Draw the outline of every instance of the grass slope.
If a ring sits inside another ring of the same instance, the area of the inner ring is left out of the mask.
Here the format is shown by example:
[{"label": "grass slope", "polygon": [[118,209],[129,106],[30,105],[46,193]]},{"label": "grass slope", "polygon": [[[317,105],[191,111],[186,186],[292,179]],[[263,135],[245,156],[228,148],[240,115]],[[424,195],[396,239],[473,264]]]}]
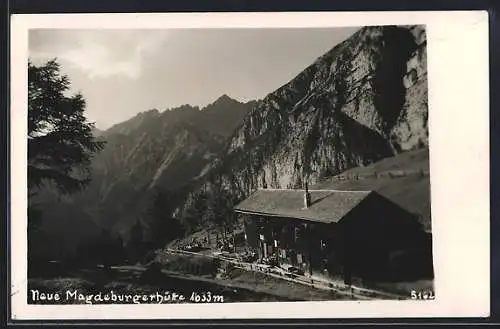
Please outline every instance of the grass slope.
[{"label": "grass slope", "polygon": [[365,167],[361,167],[353,168],[339,175],[328,178],[323,180],[310,189],[365,190],[373,190],[411,212],[418,215],[426,230],[430,233],[431,229],[429,158],[429,150],[426,148],[418,150],[406,152],[393,157],[387,158]]}]

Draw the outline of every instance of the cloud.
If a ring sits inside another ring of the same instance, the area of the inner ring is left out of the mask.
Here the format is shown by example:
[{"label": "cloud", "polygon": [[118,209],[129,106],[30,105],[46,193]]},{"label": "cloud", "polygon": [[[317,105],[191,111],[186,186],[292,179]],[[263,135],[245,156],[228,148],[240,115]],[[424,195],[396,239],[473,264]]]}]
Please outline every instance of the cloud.
[{"label": "cloud", "polygon": [[101,77],[119,76],[136,79],[141,75],[144,63],[144,57],[149,53],[155,52],[163,43],[168,35],[168,31],[156,30],[152,31],[142,30],[132,30],[128,31],[120,30],[34,30],[30,35],[30,56],[34,62],[41,61],[56,57],[62,62],[87,74],[90,79]]},{"label": "cloud", "polygon": [[58,29],[45,30],[39,29],[30,31],[29,47],[30,57],[35,64],[57,57],[61,65],[61,71],[71,79],[71,92],[81,92],[87,101],[86,113],[91,121],[95,121],[100,129],[105,129],[114,124],[132,117],[139,112],[153,108],[161,110],[187,104],[203,107],[224,94],[243,101],[261,98],[288,82],[320,56],[359,28],[334,28],[328,29],[148,29],[136,30],[110,29],[106,30]]}]

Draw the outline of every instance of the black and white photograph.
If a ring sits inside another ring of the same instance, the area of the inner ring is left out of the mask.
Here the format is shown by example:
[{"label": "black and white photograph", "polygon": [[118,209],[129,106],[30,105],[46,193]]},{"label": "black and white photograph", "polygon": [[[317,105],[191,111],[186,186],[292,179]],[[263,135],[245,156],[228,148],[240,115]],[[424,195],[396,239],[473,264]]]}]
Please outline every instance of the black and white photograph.
[{"label": "black and white photograph", "polygon": [[387,24],[347,26],[289,27],[121,28],[32,28],[27,31],[26,92],[27,175],[26,226],[27,277],[24,297],[27,305],[182,304],[225,304],[285,302],[337,302],[412,301],[424,304],[440,299],[436,283],[435,228],[434,179],[430,164],[432,151],[429,115],[434,109],[429,99],[432,73],[428,65],[428,27],[424,24]]}]

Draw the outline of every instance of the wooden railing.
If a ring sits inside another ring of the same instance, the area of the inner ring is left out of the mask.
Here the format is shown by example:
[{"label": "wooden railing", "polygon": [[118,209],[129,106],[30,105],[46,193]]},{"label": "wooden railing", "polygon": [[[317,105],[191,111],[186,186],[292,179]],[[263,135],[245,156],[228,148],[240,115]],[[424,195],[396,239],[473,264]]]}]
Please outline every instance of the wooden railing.
[{"label": "wooden railing", "polygon": [[408,296],[403,296],[382,291],[355,286],[353,285],[349,286],[344,284],[343,282],[330,280],[313,276],[311,277],[289,273],[283,269],[256,263],[250,263],[222,255],[207,254],[173,249],[165,249],[164,251],[171,254],[196,256],[199,257],[205,257],[217,259],[233,264],[236,267],[248,271],[258,272],[268,276],[295,283],[312,287],[318,289],[328,290],[340,294],[350,296],[355,299],[369,300],[374,299],[408,299]]}]

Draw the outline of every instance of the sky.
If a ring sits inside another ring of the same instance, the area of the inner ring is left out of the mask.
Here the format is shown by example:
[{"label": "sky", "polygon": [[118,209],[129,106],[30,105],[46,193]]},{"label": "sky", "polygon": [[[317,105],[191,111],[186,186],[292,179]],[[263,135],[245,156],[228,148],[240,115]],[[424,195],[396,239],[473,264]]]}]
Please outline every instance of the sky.
[{"label": "sky", "polygon": [[29,36],[29,57],[36,66],[56,57],[61,66],[61,71],[71,80],[71,92],[81,92],[87,102],[86,115],[100,129],[106,129],[115,124],[126,120],[141,112],[154,108],[161,111],[187,104],[203,107],[211,103],[224,94],[243,102],[260,99],[288,82],[320,56],[357,31],[357,27],[304,29],[195,29],[129,30],[39,29],[31,30]]}]

